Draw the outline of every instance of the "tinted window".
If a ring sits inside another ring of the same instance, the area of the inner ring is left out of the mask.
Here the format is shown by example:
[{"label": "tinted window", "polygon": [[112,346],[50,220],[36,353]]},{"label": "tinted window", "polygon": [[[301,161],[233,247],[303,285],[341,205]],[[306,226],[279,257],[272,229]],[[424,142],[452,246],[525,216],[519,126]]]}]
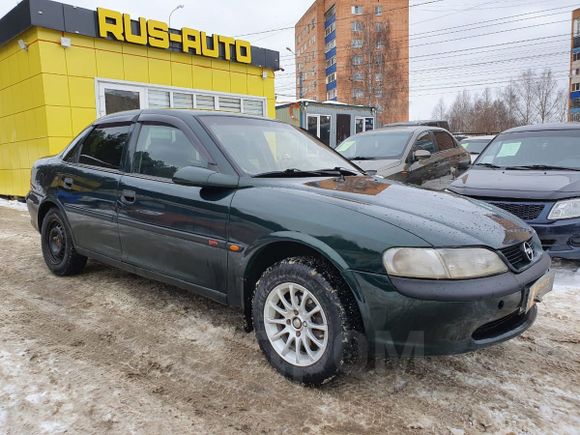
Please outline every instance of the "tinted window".
[{"label": "tinted window", "polygon": [[72,162],[76,162],[78,157],[78,152],[83,140],[87,135],[92,128],[93,127],[88,127],[79,134],[69,145],[64,153],[63,158],[65,161]]},{"label": "tinted window", "polygon": [[201,155],[200,149],[196,148],[180,129],[171,126],[163,125],[144,124],[141,129],[133,159],[133,171],[137,173],[164,178],[172,178],[176,171],[181,168],[188,166],[207,166],[208,160]]},{"label": "tinted window", "polygon": [[537,165],[559,166],[580,169],[580,135],[578,130],[548,131],[510,133],[497,136],[481,154],[476,163],[489,163],[503,167],[507,166],[511,167]]},{"label": "tinted window", "polygon": [[84,142],[81,151],[79,162],[84,164],[113,169],[119,169],[121,162],[123,151],[128,139],[130,130],[130,125],[117,125],[115,126],[106,126],[96,127],[88,136]]},{"label": "tinted window", "polygon": [[434,134],[437,142],[438,148],[440,151],[444,151],[455,147],[455,142],[453,138],[450,134],[440,131],[435,131]]},{"label": "tinted window", "polygon": [[432,135],[428,132],[424,133],[418,137],[413,148],[413,152],[419,150],[425,150],[435,154],[436,148],[432,138]]},{"label": "tinted window", "polygon": [[388,159],[399,158],[403,153],[409,141],[411,134],[407,132],[385,131],[385,132],[357,135],[346,140],[337,147],[337,151],[349,159]]}]

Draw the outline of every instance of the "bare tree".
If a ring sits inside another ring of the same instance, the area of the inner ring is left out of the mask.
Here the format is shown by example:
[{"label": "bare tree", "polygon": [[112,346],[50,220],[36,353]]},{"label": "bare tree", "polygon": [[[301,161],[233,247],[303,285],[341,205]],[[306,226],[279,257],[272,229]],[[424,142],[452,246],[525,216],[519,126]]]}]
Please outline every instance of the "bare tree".
[{"label": "bare tree", "polygon": [[447,117],[447,109],[443,98],[441,97],[438,102],[434,108],[432,113],[432,117],[437,120],[445,120]]},{"label": "bare tree", "polygon": [[530,69],[521,74],[518,80],[515,89],[518,101],[516,109],[519,124],[526,125],[534,123],[536,119],[535,104],[536,92],[535,88],[536,84],[536,74]]},{"label": "bare tree", "polygon": [[464,90],[458,95],[450,107],[448,114],[451,131],[468,131],[471,129],[470,120],[470,114],[472,111],[472,101],[471,96],[468,91]]},{"label": "bare tree", "polygon": [[559,120],[561,113],[561,92],[558,88],[558,83],[554,78],[551,69],[546,69],[536,78],[535,95],[534,101],[538,119],[540,123]]}]

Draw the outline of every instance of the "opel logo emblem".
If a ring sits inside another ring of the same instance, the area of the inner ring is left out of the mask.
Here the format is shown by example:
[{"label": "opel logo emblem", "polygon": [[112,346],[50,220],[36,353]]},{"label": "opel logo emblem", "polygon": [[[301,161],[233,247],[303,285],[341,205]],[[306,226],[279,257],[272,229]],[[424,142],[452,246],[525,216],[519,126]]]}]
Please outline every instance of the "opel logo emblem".
[{"label": "opel logo emblem", "polygon": [[523,245],[523,250],[526,257],[530,262],[533,260],[534,256],[534,251],[532,247],[529,242],[525,242]]}]

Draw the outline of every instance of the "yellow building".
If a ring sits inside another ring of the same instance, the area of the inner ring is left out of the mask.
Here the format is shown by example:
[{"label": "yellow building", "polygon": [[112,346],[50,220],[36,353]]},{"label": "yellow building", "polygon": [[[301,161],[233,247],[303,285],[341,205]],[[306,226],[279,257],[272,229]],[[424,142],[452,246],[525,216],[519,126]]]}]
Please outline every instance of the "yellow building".
[{"label": "yellow building", "polygon": [[168,107],[219,110],[275,117],[274,72],[279,69],[279,53],[251,45],[247,42],[219,35],[208,35],[204,32],[189,28],[171,29],[163,22],[141,18],[134,20],[129,15],[105,9],[89,10],[46,0],[24,0],[0,20],[0,195],[24,197],[29,189],[30,169],[36,159],[59,152],[83,129],[98,117],[121,110]]}]

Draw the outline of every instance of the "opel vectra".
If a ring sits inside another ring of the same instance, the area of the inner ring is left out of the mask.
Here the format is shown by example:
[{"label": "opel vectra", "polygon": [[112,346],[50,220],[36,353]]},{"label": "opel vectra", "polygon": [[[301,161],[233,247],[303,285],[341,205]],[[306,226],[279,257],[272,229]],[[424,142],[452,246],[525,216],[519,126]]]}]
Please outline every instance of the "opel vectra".
[{"label": "opel vectra", "polygon": [[219,302],[240,308],[269,362],[284,375],[307,384],[320,384],[334,376],[364,348],[380,355],[411,348],[423,354],[448,354],[474,350],[515,337],[533,324],[537,311],[536,301],[552,287],[553,273],[549,271],[550,262],[533,230],[511,214],[490,205],[446,193],[428,191],[369,176],[334,151],[292,126],[272,120],[211,112],[147,110],[111,114],[91,124],[58,156],[41,159],[34,165],[27,203],[35,227],[41,231],[41,248],[47,267],[56,275],[80,274],[88,258],[190,290]]}]

